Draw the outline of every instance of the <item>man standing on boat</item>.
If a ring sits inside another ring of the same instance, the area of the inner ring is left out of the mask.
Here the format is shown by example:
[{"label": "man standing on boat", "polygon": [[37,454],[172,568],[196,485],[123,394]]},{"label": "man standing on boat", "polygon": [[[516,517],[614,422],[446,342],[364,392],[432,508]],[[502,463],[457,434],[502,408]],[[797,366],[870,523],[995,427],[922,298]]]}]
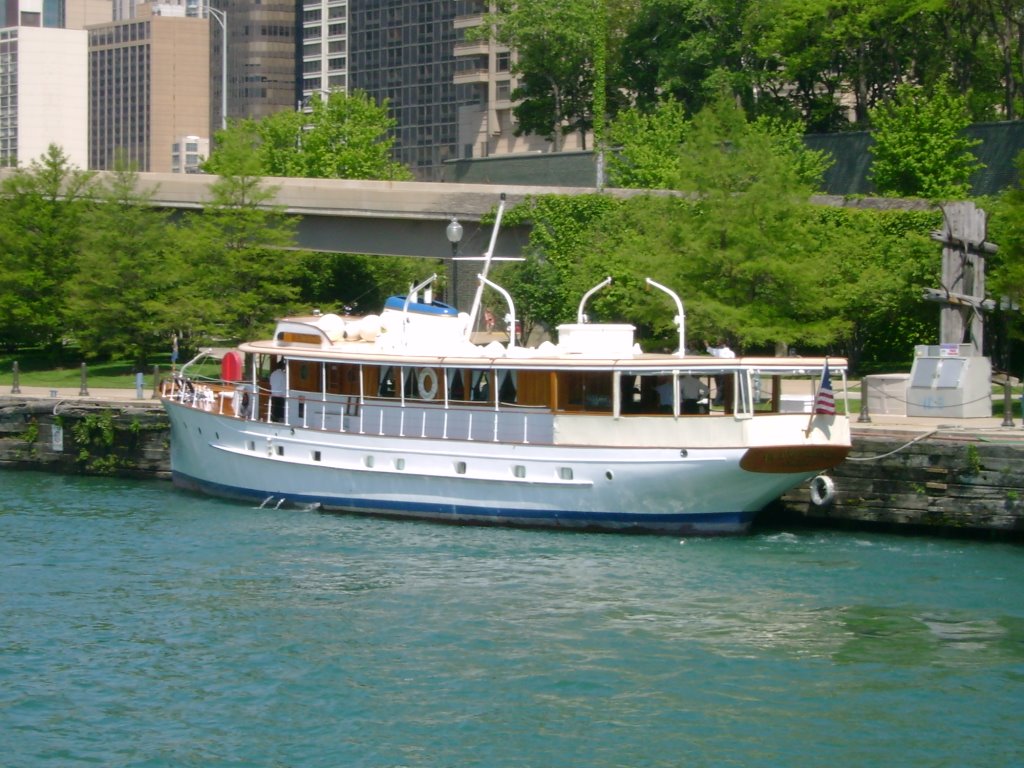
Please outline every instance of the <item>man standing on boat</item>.
[{"label": "man standing on boat", "polygon": [[283,360],[278,360],[271,373],[269,379],[271,394],[271,420],[275,422],[280,422],[284,421],[285,402],[287,386],[284,363]]}]

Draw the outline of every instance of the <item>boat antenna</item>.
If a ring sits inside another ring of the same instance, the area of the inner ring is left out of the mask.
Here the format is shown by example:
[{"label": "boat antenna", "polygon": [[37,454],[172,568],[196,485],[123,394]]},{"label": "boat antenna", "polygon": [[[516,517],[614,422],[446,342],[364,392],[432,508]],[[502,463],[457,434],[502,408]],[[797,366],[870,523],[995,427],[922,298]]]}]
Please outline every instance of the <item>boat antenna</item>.
[{"label": "boat antenna", "polygon": [[685,338],[685,315],[683,305],[680,299],[676,293],[667,287],[647,277],[645,280],[647,285],[652,286],[661,290],[670,296],[675,302],[677,309],[677,314],[673,319],[678,328],[679,336],[679,348],[677,352],[677,356],[684,357],[686,353]]},{"label": "boat antenna", "polygon": [[482,300],[482,295],[487,279],[506,202],[506,194],[502,192],[488,249],[484,256],[483,272],[478,275],[478,285],[475,293],[465,334],[466,338],[469,339],[474,329]]},{"label": "boat antenna", "polygon": [[584,312],[585,305],[587,301],[594,293],[612,283],[612,277],[608,276],[600,283],[589,290],[582,298],[578,308],[577,321],[580,325],[586,322],[586,316]]}]

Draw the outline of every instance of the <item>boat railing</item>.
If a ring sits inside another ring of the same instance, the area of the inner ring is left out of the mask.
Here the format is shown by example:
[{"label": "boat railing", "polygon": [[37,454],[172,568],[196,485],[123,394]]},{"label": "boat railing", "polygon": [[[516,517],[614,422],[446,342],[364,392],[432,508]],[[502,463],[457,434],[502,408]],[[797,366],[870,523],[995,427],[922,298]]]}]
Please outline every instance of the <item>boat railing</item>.
[{"label": "boat railing", "polygon": [[[507,405],[497,409],[492,404],[482,405],[419,402],[415,403],[361,398],[357,395],[330,395],[326,397],[312,394],[292,394],[285,398],[282,425],[333,432],[399,437],[409,437],[530,444],[551,444],[554,436],[554,416],[547,408]],[[268,390],[248,384],[194,381],[181,376],[164,379],[161,386],[161,397],[192,407],[221,415],[269,423],[273,423],[272,401]]]}]

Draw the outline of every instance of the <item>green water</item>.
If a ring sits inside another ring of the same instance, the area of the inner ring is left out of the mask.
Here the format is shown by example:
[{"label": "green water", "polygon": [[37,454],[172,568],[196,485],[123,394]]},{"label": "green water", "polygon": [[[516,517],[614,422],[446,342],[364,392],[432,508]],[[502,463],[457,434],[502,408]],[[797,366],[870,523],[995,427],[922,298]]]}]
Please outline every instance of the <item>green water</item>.
[{"label": "green water", "polygon": [[734,539],[688,540],[451,527],[249,507],[183,494],[166,484],[83,479],[4,471],[0,484],[0,765],[21,766],[1010,766],[1024,764],[1024,550],[1010,545],[839,533],[775,532]]}]

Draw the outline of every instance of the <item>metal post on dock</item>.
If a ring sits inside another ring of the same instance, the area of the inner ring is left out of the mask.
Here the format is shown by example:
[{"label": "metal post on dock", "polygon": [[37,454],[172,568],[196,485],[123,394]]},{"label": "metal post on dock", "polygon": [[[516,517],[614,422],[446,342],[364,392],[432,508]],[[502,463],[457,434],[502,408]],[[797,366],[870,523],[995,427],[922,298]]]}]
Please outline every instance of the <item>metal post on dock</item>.
[{"label": "metal post on dock", "polygon": [[155,399],[159,397],[159,366],[154,364],[153,369],[153,383],[152,398]]},{"label": "metal post on dock", "polygon": [[858,423],[871,423],[871,419],[869,411],[867,390],[868,384],[866,377],[862,377],[860,391],[861,396],[860,403],[860,412],[858,418]]},{"label": "metal post on dock", "polygon": [[84,360],[81,364],[81,383],[79,396],[89,396],[89,392],[87,386],[87,366]]},{"label": "metal post on dock", "polygon": [[13,378],[11,392],[11,394],[21,394],[19,379],[20,377],[19,361],[14,361],[12,366]]},{"label": "metal post on dock", "polygon": [[143,399],[144,375],[141,370],[136,373],[136,399]]},{"label": "metal post on dock", "polygon": [[1013,413],[1013,408],[1011,386],[1009,374],[1004,377],[1003,419],[1001,427],[1014,427]]}]

